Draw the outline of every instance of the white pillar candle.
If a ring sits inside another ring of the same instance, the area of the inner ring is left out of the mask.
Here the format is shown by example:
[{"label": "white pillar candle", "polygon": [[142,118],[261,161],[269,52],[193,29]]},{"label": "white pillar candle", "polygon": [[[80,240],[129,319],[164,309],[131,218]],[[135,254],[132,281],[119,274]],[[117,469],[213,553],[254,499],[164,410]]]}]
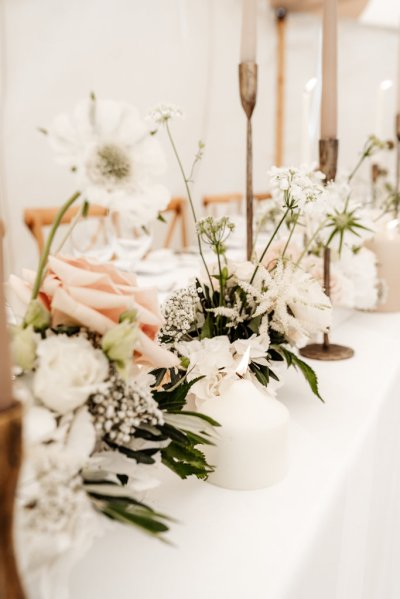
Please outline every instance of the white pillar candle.
[{"label": "white pillar candle", "polygon": [[381,312],[400,312],[400,236],[398,226],[398,221],[394,220],[389,223],[383,231],[377,232],[373,239],[365,243],[366,247],[374,252],[377,258],[377,267],[378,275],[383,287],[383,295],[384,301],[377,307],[376,311]]},{"label": "white pillar candle", "polygon": [[385,127],[386,117],[389,107],[390,92],[393,86],[392,80],[385,80],[380,83],[378,88],[376,110],[375,134],[379,139],[383,139],[385,136]]},{"label": "white pillar candle", "polygon": [[288,467],[289,412],[285,406],[265,392],[260,391],[251,381],[237,378],[224,387],[219,398],[209,400],[201,406],[201,411],[215,419],[221,424],[215,446],[205,446],[204,450],[209,463],[216,467],[215,472],[210,475],[208,480],[213,484],[227,489],[246,490],[260,489],[278,482],[286,475]]},{"label": "white pillar candle", "polygon": [[257,25],[257,19],[256,0],[243,0],[242,7],[242,23],[241,40],[240,59],[240,63],[251,62],[256,62]]},{"label": "white pillar candle", "polygon": [[312,106],[312,102],[317,81],[317,78],[312,78],[306,84],[303,92],[302,107],[302,120],[301,143],[301,155],[300,160],[301,164],[310,164],[312,160],[312,143],[311,126]]}]

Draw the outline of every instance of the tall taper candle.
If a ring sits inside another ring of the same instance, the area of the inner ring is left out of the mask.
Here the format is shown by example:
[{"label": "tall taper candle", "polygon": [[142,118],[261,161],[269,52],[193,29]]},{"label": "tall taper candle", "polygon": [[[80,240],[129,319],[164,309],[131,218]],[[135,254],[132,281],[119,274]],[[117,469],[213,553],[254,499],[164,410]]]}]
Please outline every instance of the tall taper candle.
[{"label": "tall taper candle", "polygon": [[323,18],[322,81],[321,118],[321,139],[337,139],[337,0],[324,0]]},{"label": "tall taper candle", "polygon": [[256,57],[257,29],[256,24],[257,19],[256,4],[256,0],[243,0],[242,9],[242,25],[241,40],[240,59],[240,63],[251,62],[256,62]]},{"label": "tall taper candle", "polygon": [[9,339],[5,306],[4,285],[3,251],[3,241],[4,229],[3,224],[0,220],[0,357],[0,411],[9,408],[13,403],[12,394],[11,371],[11,363],[9,349]]},{"label": "tall taper candle", "polygon": [[396,114],[400,114],[400,23],[399,21],[398,34],[398,42],[397,63],[397,93],[396,110]]},{"label": "tall taper candle", "polygon": [[312,153],[313,145],[310,133],[311,119],[312,110],[311,110],[314,91],[316,86],[317,81],[316,78],[312,78],[306,84],[303,92],[302,105],[302,120],[301,143],[301,164],[309,164],[312,160]]}]

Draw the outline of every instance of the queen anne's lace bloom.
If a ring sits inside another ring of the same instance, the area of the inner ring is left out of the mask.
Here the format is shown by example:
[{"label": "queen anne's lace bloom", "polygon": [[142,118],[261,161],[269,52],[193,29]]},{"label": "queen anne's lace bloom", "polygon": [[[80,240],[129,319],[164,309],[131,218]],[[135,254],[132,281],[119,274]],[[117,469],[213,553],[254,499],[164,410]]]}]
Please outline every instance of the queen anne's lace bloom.
[{"label": "queen anne's lace bloom", "polygon": [[182,118],[183,114],[182,110],[176,106],[172,105],[165,104],[161,104],[150,111],[147,118],[150,119],[158,125],[162,124],[172,119],[177,118]]},{"label": "queen anne's lace bloom", "polygon": [[280,199],[284,208],[304,210],[307,204],[316,202],[323,192],[323,188],[321,182],[324,179],[322,173],[309,171],[305,168],[298,169],[293,167],[285,168],[272,167],[269,173],[270,175],[272,190],[274,196]]}]

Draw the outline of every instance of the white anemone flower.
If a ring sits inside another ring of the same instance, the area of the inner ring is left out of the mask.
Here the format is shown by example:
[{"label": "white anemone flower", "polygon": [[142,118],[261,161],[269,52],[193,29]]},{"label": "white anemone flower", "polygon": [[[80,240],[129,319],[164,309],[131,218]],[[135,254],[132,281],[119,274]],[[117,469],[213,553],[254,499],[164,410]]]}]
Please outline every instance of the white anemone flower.
[{"label": "white anemone flower", "polygon": [[98,100],[93,96],[79,103],[72,114],[62,114],[57,117],[48,131],[50,144],[54,151],[58,162],[68,166],[77,176],[79,189],[90,202],[107,206],[112,210],[126,211],[138,226],[146,224],[155,218],[159,212],[167,207],[170,195],[165,187],[156,182],[155,178],[165,171],[166,164],[164,154],[160,144],[151,133],[136,108],[125,103],[108,100]]}]

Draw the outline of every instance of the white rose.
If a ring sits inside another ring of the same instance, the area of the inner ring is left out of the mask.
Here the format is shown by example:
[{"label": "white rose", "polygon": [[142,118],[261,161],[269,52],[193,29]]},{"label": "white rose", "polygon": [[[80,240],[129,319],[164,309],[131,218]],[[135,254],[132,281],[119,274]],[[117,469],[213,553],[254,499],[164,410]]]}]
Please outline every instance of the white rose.
[{"label": "white rose", "polygon": [[89,396],[104,386],[104,382],[107,377],[109,367],[107,359],[101,350],[94,348],[88,340],[82,337],[69,337],[65,335],[57,335],[46,339],[40,343],[37,350],[38,362],[38,367],[35,375],[33,388],[35,396],[39,399],[49,408],[60,414],[65,414],[84,404]]}]

